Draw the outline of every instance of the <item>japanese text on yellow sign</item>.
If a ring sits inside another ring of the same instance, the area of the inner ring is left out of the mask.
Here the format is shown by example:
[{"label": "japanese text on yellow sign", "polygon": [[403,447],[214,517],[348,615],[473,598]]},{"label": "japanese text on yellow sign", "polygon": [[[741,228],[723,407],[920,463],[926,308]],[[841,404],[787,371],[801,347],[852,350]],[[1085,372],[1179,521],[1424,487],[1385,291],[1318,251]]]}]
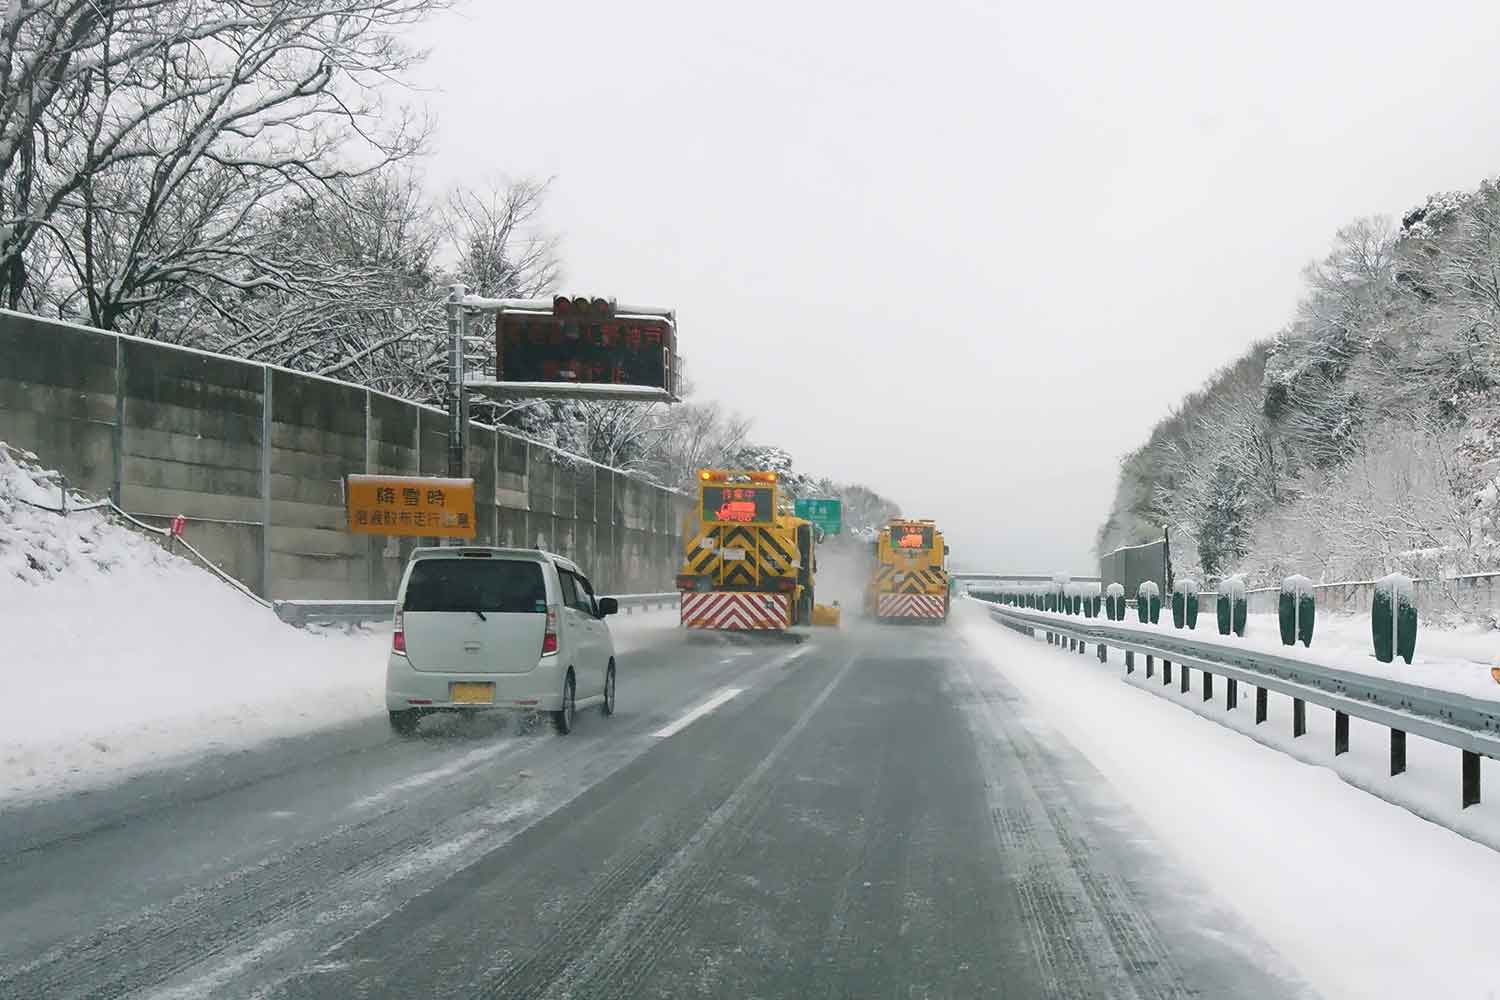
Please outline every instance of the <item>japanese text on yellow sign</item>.
[{"label": "japanese text on yellow sign", "polygon": [[475,489],[473,479],[461,479],[349,475],[346,492],[349,530],[354,533],[427,537],[448,537],[471,538],[475,537]]}]

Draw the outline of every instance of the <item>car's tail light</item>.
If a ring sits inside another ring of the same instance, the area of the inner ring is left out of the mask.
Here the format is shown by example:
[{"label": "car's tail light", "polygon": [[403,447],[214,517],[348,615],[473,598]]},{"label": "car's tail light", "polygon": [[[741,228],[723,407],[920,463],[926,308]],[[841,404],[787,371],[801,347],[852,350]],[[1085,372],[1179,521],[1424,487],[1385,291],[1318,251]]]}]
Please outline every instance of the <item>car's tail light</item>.
[{"label": "car's tail light", "polygon": [[546,630],[544,635],[541,653],[544,656],[556,654],[559,647],[557,629],[559,614],[557,606],[549,606],[547,610],[546,625]]},{"label": "car's tail light", "polygon": [[395,613],[392,640],[392,652],[402,655],[406,655],[406,645],[404,633],[403,616],[402,610],[398,608]]}]

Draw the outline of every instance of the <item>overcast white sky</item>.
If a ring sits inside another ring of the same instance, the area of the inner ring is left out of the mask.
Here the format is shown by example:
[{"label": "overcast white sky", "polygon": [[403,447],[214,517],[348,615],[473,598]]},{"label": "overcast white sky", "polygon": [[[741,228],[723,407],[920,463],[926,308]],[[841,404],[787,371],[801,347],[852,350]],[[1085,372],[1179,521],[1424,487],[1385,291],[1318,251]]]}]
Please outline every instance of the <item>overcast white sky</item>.
[{"label": "overcast white sky", "polygon": [[423,32],[434,52],[420,79],[440,128],[428,176],[436,184],[502,174],[556,178],[546,223],[562,235],[567,290],[677,307],[681,348],[698,393],[753,416],[755,440],[787,447],[801,470],[865,482],[899,501],[909,515],[938,518],[963,562],[1001,570],[1089,570],[1094,533],[1110,502],[1118,461],[1183,394],[1289,317],[1299,292],[1299,272],[1353,216],[1401,213],[1435,189],[1468,188],[1500,170],[1500,2],[1338,2],[846,3],[470,2]]}]

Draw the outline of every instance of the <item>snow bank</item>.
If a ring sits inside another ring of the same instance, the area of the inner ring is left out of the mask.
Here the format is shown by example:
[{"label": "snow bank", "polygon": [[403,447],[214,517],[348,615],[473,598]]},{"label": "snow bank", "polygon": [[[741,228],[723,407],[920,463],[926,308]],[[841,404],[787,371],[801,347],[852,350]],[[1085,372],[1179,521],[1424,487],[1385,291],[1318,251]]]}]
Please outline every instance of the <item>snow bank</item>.
[{"label": "snow bank", "polygon": [[7,644],[0,666],[0,801],[21,796],[67,794],[185,754],[235,748],[383,711],[384,648],[389,636],[373,632],[315,634],[294,629],[201,569],[166,553],[155,541],[123,528],[96,510],[63,517],[18,503],[18,498],[56,507],[59,494],[23,456],[0,449],[0,623]]},{"label": "snow bank", "polygon": [[[157,542],[116,524],[99,511],[76,512],[65,518],[19,501],[58,508],[61,494],[31,456],[0,447],[0,623],[5,645],[0,661],[0,800],[61,795],[116,780],[133,771],[168,765],[192,755],[237,749],[362,718],[382,717],[389,627],[317,632],[292,628],[206,571],[163,550]],[[678,612],[672,608],[610,619],[621,655],[649,644],[678,623]]]},{"label": "snow bank", "polygon": [[1493,997],[1500,981],[1500,952],[1494,946],[1494,929],[1500,925],[1500,897],[1485,887],[1500,885],[1500,854],[1347,785],[1329,770],[1303,764],[1121,680],[1116,667],[1106,668],[1089,658],[1067,655],[987,621],[971,606],[962,609],[962,636],[1026,697],[1026,704],[1089,759],[1144,821],[1222,900],[1238,911],[1326,997]]}]

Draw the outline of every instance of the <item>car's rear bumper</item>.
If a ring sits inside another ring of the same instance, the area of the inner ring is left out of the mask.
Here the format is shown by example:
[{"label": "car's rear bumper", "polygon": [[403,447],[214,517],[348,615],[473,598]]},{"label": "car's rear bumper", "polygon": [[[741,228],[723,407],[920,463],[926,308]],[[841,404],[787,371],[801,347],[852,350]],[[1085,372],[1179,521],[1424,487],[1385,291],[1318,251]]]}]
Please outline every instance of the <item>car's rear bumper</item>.
[{"label": "car's rear bumper", "polygon": [[[386,705],[392,711],[412,708],[493,709],[554,711],[562,708],[562,689],[567,666],[557,657],[524,674],[510,674],[416,671],[404,656],[392,654],[388,658],[386,685]],[[451,698],[452,685],[457,682],[489,683],[494,685],[493,701],[489,704],[455,703]]]}]

